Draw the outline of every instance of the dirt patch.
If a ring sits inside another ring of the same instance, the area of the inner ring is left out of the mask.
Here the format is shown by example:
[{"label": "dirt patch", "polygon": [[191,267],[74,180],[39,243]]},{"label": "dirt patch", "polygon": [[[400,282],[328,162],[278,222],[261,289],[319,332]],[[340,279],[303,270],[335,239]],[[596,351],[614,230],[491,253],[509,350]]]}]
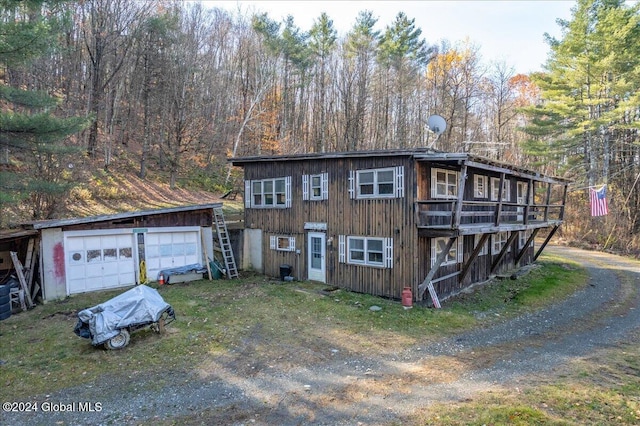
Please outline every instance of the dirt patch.
[{"label": "dirt patch", "polygon": [[[539,384],[580,367],[581,360],[595,357],[604,348],[622,344],[640,328],[640,298],[636,287],[640,276],[640,263],[620,258],[570,249],[551,248],[578,261],[588,268],[592,284],[560,303],[481,329],[444,339],[430,339],[419,342],[404,341],[399,346],[397,336],[380,333],[376,336],[350,334],[337,327],[323,327],[321,317],[313,334],[297,336],[297,340],[281,339],[259,324],[245,331],[237,346],[225,353],[212,352],[194,363],[191,370],[171,369],[154,374],[116,373],[89,385],[65,389],[47,398],[59,401],[86,400],[101,401],[103,409],[98,413],[33,413],[29,415],[9,413],[7,420],[10,424],[149,424],[297,425],[302,424],[333,425],[380,425],[405,423],[432,404],[465,402],[497,390],[509,391]],[[614,384],[620,381],[619,374],[638,375],[640,366],[624,364],[624,368],[612,371],[610,379]],[[246,287],[228,297],[253,297]],[[295,335],[296,324],[284,324],[288,328]]]}]

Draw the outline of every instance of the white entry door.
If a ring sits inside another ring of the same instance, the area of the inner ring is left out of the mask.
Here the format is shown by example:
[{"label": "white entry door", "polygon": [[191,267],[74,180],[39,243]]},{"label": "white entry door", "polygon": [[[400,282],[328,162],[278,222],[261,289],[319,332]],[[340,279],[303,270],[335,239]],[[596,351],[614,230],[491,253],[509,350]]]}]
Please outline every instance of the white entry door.
[{"label": "white entry door", "polygon": [[308,257],[307,261],[308,269],[308,279],[322,282],[326,282],[326,235],[323,233],[310,232],[308,235]]}]

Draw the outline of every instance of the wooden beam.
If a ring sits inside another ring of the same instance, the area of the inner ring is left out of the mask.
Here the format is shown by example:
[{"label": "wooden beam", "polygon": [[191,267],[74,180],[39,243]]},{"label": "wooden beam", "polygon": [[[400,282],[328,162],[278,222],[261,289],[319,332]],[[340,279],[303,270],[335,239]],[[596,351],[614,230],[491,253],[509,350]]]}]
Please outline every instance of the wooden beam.
[{"label": "wooden beam", "polygon": [[32,308],[36,305],[33,302],[30,292],[26,282],[23,270],[23,266],[19,260],[16,252],[10,252],[11,257],[20,283],[23,291],[24,291],[27,304],[27,308]]},{"label": "wooden beam", "polygon": [[500,220],[502,208],[502,198],[504,187],[504,183],[505,175],[503,172],[500,177],[499,190],[498,195],[498,199],[496,204],[495,213],[494,223],[495,227],[500,225]]},{"label": "wooden beam", "polygon": [[466,163],[461,166],[460,177],[458,184],[458,197],[455,212],[454,221],[453,225],[454,229],[458,229],[460,226],[462,208],[463,204],[465,183],[466,179],[467,167]]},{"label": "wooden beam", "polygon": [[563,187],[562,204],[562,205],[559,217],[558,219],[560,220],[564,220],[564,216],[566,203],[566,198],[568,189],[568,185],[566,183]]},{"label": "wooden beam", "polygon": [[536,261],[544,249],[555,233],[559,227],[561,225],[556,225],[549,234],[535,255],[533,261]]},{"label": "wooden beam", "polygon": [[473,251],[470,257],[467,261],[463,266],[459,280],[462,282],[468,273],[473,262],[474,262],[482,248],[488,239],[490,234],[486,233],[482,235],[482,236],[479,242]]},{"label": "wooden beam", "polygon": [[493,263],[491,267],[490,274],[492,274],[500,263],[504,257],[507,252],[508,249],[516,238],[517,234],[516,232],[511,232],[511,233],[507,241],[503,247],[500,253]]},{"label": "wooden beam", "polygon": [[527,250],[532,241],[534,240],[536,235],[539,230],[539,227],[538,229],[534,229],[533,231],[527,240],[524,246],[520,251],[515,259],[514,263],[517,265]]},{"label": "wooden beam", "polygon": [[546,222],[548,221],[549,207],[550,203],[551,191],[551,183],[547,184],[547,190],[545,203],[544,216],[543,220]]},{"label": "wooden beam", "polygon": [[444,249],[440,252],[435,261],[434,264],[425,279],[418,287],[418,300],[422,299],[425,292],[429,283],[433,278],[435,274],[451,248],[453,244],[456,239],[452,237],[448,241]]}]

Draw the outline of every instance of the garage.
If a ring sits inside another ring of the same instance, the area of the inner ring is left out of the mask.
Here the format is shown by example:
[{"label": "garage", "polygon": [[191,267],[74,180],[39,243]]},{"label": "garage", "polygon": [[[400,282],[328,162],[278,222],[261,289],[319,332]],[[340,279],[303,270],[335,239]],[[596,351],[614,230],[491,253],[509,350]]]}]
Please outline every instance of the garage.
[{"label": "garage", "polygon": [[89,235],[85,232],[74,231],[65,233],[65,240],[64,244],[65,250],[68,294],[81,293],[91,291],[129,286],[136,283],[135,266],[133,251],[133,233],[129,230],[123,230],[117,234],[115,230],[106,235]]},{"label": "garage", "polygon": [[163,270],[188,265],[200,263],[202,258],[200,242],[201,240],[199,227],[194,229],[180,230],[150,230],[144,234],[144,256],[140,256],[140,258],[144,257],[146,264],[146,271],[148,279],[152,281],[156,280],[159,272]]},{"label": "garage", "polygon": [[57,219],[23,224],[24,228],[40,232],[40,280],[43,284],[42,299],[46,301],[60,299],[73,294],[132,286],[137,284],[156,281],[160,270],[205,263],[203,253],[213,253],[213,208],[223,208],[221,203],[184,206],[79,218]]}]

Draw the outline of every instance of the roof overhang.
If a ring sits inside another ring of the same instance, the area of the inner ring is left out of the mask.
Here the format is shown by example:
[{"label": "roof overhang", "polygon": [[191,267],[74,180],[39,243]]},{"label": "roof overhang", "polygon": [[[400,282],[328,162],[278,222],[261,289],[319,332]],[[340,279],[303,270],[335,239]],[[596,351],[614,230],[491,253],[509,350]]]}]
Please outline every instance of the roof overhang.
[{"label": "roof overhang", "polygon": [[224,203],[211,203],[209,204],[182,206],[160,209],[120,213],[110,215],[90,216],[91,217],[38,221],[22,225],[27,228],[31,227],[36,230],[40,229],[55,228],[65,226],[90,223],[101,222],[145,216],[163,214],[201,210],[206,209],[221,208]]}]

